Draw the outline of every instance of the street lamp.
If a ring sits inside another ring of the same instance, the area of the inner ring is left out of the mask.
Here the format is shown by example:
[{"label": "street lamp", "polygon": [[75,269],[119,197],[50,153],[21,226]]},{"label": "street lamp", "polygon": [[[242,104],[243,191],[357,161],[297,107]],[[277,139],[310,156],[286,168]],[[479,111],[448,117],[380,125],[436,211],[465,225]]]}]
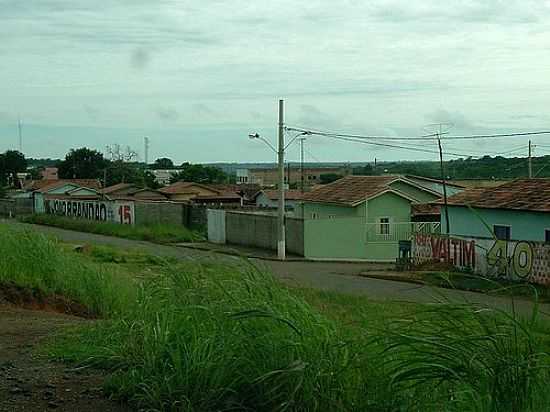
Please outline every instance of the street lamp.
[{"label": "street lamp", "polygon": [[267,140],[257,133],[248,134],[250,139],[258,139],[262,141],[273,151],[278,154],[278,175],[279,179],[278,190],[278,241],[277,245],[278,257],[281,261],[286,259],[286,243],[285,220],[284,168],[284,158],[285,150],[295,141],[298,136],[309,134],[308,132],[302,132],[297,135],[285,146],[284,139],[284,101],[279,99],[279,112],[278,135],[278,150]]}]

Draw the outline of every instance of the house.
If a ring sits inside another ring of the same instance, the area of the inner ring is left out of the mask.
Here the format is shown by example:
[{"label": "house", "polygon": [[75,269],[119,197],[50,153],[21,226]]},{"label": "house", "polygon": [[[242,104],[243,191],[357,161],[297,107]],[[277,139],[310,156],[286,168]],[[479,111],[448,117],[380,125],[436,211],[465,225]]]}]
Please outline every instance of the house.
[{"label": "house", "polygon": [[[451,235],[462,237],[485,239],[495,238],[505,240],[517,240],[550,242],[550,179],[541,179],[520,179],[508,182],[495,187],[468,189],[454,196],[448,198],[449,231]],[[447,230],[446,226],[445,207],[439,202],[442,212],[441,220],[443,233]]]},{"label": "house", "polygon": [[163,188],[158,191],[167,196],[169,200],[176,201],[186,201],[201,204],[227,204],[242,205],[243,200],[242,196],[233,191],[229,191],[224,188],[218,188],[214,185],[201,184],[193,182],[188,182],[180,181]]},{"label": "house", "polygon": [[304,218],[304,253],[306,257],[316,259],[356,259],[378,261],[395,261],[399,254],[399,241],[410,241],[413,233],[419,230],[431,232],[439,230],[439,222],[412,222],[412,207],[416,204],[433,202],[441,197],[440,186],[437,181],[419,182],[404,176],[348,176],[304,194],[298,215]]},{"label": "house", "polygon": [[178,169],[153,169],[148,171],[154,176],[156,182],[162,186],[166,186],[170,185],[171,180],[173,177],[178,171]]},{"label": "house", "polygon": [[46,210],[45,205],[47,200],[53,197],[58,198],[68,198],[82,200],[98,200],[101,196],[99,189],[83,186],[73,181],[58,180],[33,191],[34,209],[34,213],[44,213]]},{"label": "house", "polygon": [[[278,206],[278,202],[279,192],[276,190],[260,190],[254,197],[256,207],[265,208],[276,209]],[[295,210],[302,198],[303,192],[299,190],[285,190],[285,209],[290,210]]]},{"label": "house", "polygon": [[120,183],[105,188],[100,191],[106,198],[113,200],[135,200],[158,201],[168,200],[168,196],[157,190],[142,187],[132,183]]}]

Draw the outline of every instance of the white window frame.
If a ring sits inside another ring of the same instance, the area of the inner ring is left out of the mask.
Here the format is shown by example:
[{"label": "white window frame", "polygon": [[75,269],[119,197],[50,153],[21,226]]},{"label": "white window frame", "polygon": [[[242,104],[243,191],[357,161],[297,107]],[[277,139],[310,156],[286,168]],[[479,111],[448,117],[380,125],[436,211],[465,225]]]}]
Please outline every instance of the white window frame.
[{"label": "white window frame", "polygon": [[[391,234],[391,226],[392,218],[389,216],[379,216],[377,219],[377,234],[379,235],[386,236],[390,236]],[[387,233],[384,233],[382,229],[383,225],[388,228],[387,229]],[[382,221],[383,219],[387,219],[387,223],[383,223]]]}]

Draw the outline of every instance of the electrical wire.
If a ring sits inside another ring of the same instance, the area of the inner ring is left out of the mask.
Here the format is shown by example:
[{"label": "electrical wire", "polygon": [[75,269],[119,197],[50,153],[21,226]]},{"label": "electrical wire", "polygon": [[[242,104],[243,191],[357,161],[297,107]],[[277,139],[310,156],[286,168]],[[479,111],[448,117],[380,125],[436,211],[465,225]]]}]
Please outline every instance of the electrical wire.
[{"label": "electrical wire", "polygon": [[[309,134],[337,137],[342,137],[360,139],[385,140],[397,140],[401,141],[406,140],[434,140],[440,134],[436,133],[422,136],[404,136],[400,137],[396,136],[387,136],[365,135],[339,133],[305,128],[303,127],[286,127],[287,130]],[[493,134],[481,135],[457,136],[451,136],[441,137],[441,140],[453,140],[478,139],[512,137],[518,137],[542,135],[546,135],[550,134],[550,131],[541,131],[514,133]],[[441,135],[448,135],[447,131]]]}]

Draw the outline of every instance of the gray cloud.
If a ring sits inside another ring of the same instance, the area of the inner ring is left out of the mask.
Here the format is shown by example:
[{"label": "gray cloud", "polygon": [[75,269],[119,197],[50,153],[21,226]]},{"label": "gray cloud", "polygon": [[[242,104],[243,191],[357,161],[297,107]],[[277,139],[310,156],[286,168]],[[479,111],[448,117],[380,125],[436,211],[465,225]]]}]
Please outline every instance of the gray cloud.
[{"label": "gray cloud", "polygon": [[178,120],[180,116],[180,115],[175,109],[171,108],[163,107],[165,108],[160,108],[156,110],[156,115],[157,113],[158,118],[164,121],[168,121],[172,122]]},{"label": "gray cloud", "polygon": [[151,60],[151,56],[149,51],[144,48],[138,47],[132,51],[130,58],[130,62],[132,67],[138,70],[142,70],[146,68],[149,64]]}]

